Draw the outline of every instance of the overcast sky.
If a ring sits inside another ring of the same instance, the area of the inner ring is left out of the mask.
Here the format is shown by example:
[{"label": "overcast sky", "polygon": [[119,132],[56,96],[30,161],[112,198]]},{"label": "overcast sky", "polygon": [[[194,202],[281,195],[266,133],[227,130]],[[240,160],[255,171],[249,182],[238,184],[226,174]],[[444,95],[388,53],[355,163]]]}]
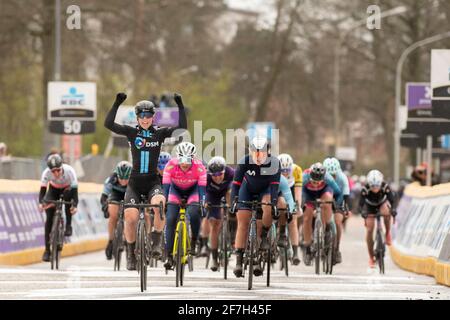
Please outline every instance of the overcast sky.
[{"label": "overcast sky", "polygon": [[275,19],[276,13],[273,6],[273,0],[224,0],[228,5],[233,8],[244,9],[260,12],[263,14],[260,17],[260,21],[263,25],[272,24]]}]

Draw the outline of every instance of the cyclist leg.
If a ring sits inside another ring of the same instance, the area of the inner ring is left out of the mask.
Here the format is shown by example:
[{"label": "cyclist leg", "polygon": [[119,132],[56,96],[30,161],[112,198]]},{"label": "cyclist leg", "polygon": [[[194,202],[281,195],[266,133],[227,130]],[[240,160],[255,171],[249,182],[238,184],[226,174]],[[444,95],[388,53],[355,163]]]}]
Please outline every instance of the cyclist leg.
[{"label": "cyclist leg", "polygon": [[[212,263],[211,270],[216,271],[218,270],[218,250],[219,234],[221,229],[222,223],[222,209],[217,207],[209,209],[208,222],[207,222],[210,228],[210,240],[212,256],[213,260]],[[207,196],[207,202],[212,205],[217,206],[221,204],[221,197],[212,195],[208,193]]]},{"label": "cyclist leg", "polygon": [[[65,229],[65,236],[71,236],[72,234],[72,224],[71,226],[72,220],[72,215],[70,211],[71,205],[66,204],[64,206],[66,221],[65,219],[66,224]],[[72,200],[72,196],[70,190],[71,189],[65,189],[63,192],[63,200],[66,201],[70,201]]]},{"label": "cyclist leg", "polygon": [[201,208],[197,205],[200,203],[200,199],[197,186],[196,186],[188,192],[187,209],[187,213],[190,223],[192,233],[191,236],[191,251],[193,255],[196,251],[196,243],[198,238],[200,234],[201,218]]},{"label": "cyclist leg", "polygon": [[[280,214],[279,220],[278,221],[279,225],[279,229],[278,246],[282,247],[284,246],[287,239],[286,238],[286,232],[287,216],[287,212],[283,210]],[[284,197],[280,196],[278,198],[277,205],[278,209],[283,209],[281,210],[287,209],[287,205],[285,200]]]},{"label": "cyclist leg", "polygon": [[201,238],[200,245],[201,245],[200,250],[200,256],[206,257],[209,254],[208,241],[211,231],[211,227],[209,222],[208,220],[210,219],[206,219],[202,218],[201,222],[200,233],[200,240]]},{"label": "cyclist leg", "polygon": [[[126,248],[127,260],[127,270],[136,270],[136,258],[135,254],[136,232],[137,224],[139,217],[139,211],[137,207],[129,207],[124,210],[124,216],[125,226],[124,231],[125,237],[127,244]],[[131,179],[126,190],[124,203],[129,204],[138,204],[140,201],[140,194],[135,189],[136,187],[131,185]]]},{"label": "cyclist leg", "polygon": [[[236,266],[233,271],[236,277],[242,277],[243,271],[243,257],[245,250],[247,242],[248,236],[248,231],[251,218],[251,207],[248,205],[238,204],[237,208],[238,210],[236,214],[237,225],[236,232],[235,242],[236,254]],[[253,200],[252,195],[248,192],[245,181],[244,182],[239,191],[239,201],[249,201]]]},{"label": "cyclist leg", "polygon": [[[45,240],[45,250],[43,254],[42,260],[46,262],[50,262],[50,235],[53,224],[54,215],[56,211],[56,207],[52,206],[44,210],[46,214],[45,230],[45,234],[44,238]],[[62,193],[62,189],[56,189],[50,185],[50,186],[43,200],[58,200]]]},{"label": "cyclist leg", "polygon": [[[109,217],[108,226],[109,240],[105,250],[105,254],[108,260],[112,260],[112,248],[113,250],[112,243],[114,238],[114,234],[118,219],[119,211],[119,206],[115,204],[109,204],[108,207]],[[111,194],[110,199],[111,201],[113,198],[113,194]]]},{"label": "cyclist leg", "polygon": [[306,266],[310,266],[312,263],[312,254],[311,249],[312,239],[313,225],[312,227],[315,207],[313,202],[317,199],[318,195],[317,193],[307,189],[303,187],[303,197],[305,204],[304,212],[303,217],[303,246],[302,244],[303,250],[303,260]]},{"label": "cyclist leg", "polygon": [[167,201],[167,205],[165,231],[165,240],[167,256],[167,259],[164,265],[165,269],[171,269],[173,265],[173,258],[174,238],[175,236],[177,219],[179,214],[181,199],[181,197],[177,190],[171,185]]},{"label": "cyclist leg", "polygon": [[[151,247],[152,257],[159,258],[162,254],[161,246],[162,232],[164,228],[165,220],[161,219],[160,208],[152,208],[154,213],[154,223],[153,230],[151,234],[151,240],[152,242]],[[158,205],[162,203],[164,209],[165,202],[165,198],[161,187],[159,183],[159,178],[157,181],[153,182],[153,186],[149,193],[150,204],[154,205]],[[149,230],[151,230],[151,227],[149,223]]]},{"label": "cyclist leg", "polygon": [[[365,218],[366,236],[366,242],[368,250],[369,256],[369,266],[373,268],[375,266],[374,253],[374,247],[373,249],[374,243],[373,236],[375,225],[375,215],[370,213],[369,213],[366,219]],[[371,210],[369,205],[368,208],[371,212],[375,212]]]},{"label": "cyclist leg", "polygon": [[392,241],[391,236],[391,215],[390,211],[391,209],[389,201],[385,201],[380,207],[380,214],[382,215],[384,222],[385,229],[386,235],[386,244],[390,246]]},{"label": "cyclist leg", "polygon": [[343,224],[344,216],[342,212],[336,212],[334,216],[336,225],[336,235],[337,239],[336,244],[336,263],[341,263],[342,261],[342,255],[340,251],[340,243],[343,232]]}]

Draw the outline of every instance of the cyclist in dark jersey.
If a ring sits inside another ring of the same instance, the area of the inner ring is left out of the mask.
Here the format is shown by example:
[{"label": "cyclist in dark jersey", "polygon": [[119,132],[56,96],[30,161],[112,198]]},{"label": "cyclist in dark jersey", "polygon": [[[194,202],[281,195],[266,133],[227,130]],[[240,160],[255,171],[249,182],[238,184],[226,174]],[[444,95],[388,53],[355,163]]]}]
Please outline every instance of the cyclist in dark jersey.
[{"label": "cyclist in dark jersey", "polygon": [[[278,158],[270,154],[269,141],[264,137],[254,137],[250,143],[250,154],[245,156],[239,163],[236,169],[231,194],[231,198],[234,204],[236,200],[249,202],[255,200],[266,203],[271,203],[271,206],[266,205],[262,206],[263,215],[262,216],[262,224],[258,222],[258,236],[261,234],[262,241],[260,247],[263,250],[268,250],[269,246],[267,235],[271,227],[273,218],[278,219],[278,212],[276,206],[278,198],[281,170],[280,164]],[[235,242],[237,258],[234,273],[236,277],[242,277],[243,271],[242,261],[248,236],[248,231],[251,215],[251,206],[246,204],[238,204],[237,206],[233,205],[230,211],[231,214],[235,214],[235,210],[237,210],[236,214],[238,223]],[[261,265],[256,265],[254,269],[254,276],[262,276],[262,269]]]},{"label": "cyclist in dark jersey", "polygon": [[[225,198],[226,202],[230,205],[230,191],[234,176],[234,169],[226,165],[226,160],[222,157],[218,156],[212,158],[207,165],[208,170],[206,190],[206,203],[216,206],[221,205],[222,198]],[[211,245],[212,259],[213,257],[211,269],[213,272],[218,271],[219,264],[218,259],[219,234],[222,226],[223,210],[216,207],[209,209],[207,222],[209,225],[209,234],[208,234]]]},{"label": "cyclist in dark jersey", "polygon": [[[133,168],[125,196],[125,203],[139,203],[141,195],[148,197],[151,204],[158,205],[161,201],[165,205],[165,200],[158,175],[157,167],[161,146],[165,139],[172,136],[177,129],[187,129],[187,122],[184,105],[180,94],[174,94],[174,99],[178,106],[179,112],[179,122],[178,127],[165,127],[161,128],[153,125],[153,117],[155,113],[155,107],[153,103],[149,101],[141,101],[136,104],[135,108],[135,112],[137,116],[138,126],[134,127],[124,125],[120,125],[114,122],[118,109],[121,104],[127,97],[125,93],[118,93],[115,101],[105,120],[105,127],[117,134],[126,136],[131,148]],[[136,270],[135,244],[136,232],[136,228],[139,212],[137,208],[127,208],[125,211],[125,236],[127,243],[127,270]],[[155,231],[152,232],[152,251],[155,257],[161,254],[161,249],[159,244],[164,224],[164,220],[160,220],[159,209],[155,209]]]},{"label": "cyclist in dark jersey", "polygon": [[[386,232],[386,244],[391,246],[391,216],[396,217],[395,202],[395,195],[388,183],[385,182],[383,174],[377,170],[371,170],[367,176],[367,184],[362,188],[359,203],[359,211],[365,220],[366,231],[366,242],[368,247],[369,257],[369,266],[374,269],[375,265],[375,260],[373,248],[373,234],[375,227],[375,219],[377,211],[379,211],[383,219]],[[364,206],[367,209],[364,211]]]},{"label": "cyclist in dark jersey", "polygon": [[119,205],[115,204],[108,204],[108,200],[119,202],[124,200],[126,190],[132,169],[132,164],[126,161],[122,161],[117,164],[113,174],[106,179],[104,185],[104,189],[101,196],[100,201],[104,213],[105,219],[109,219],[108,226],[109,240],[105,252],[108,261],[112,259],[113,241],[115,229],[119,218]]}]

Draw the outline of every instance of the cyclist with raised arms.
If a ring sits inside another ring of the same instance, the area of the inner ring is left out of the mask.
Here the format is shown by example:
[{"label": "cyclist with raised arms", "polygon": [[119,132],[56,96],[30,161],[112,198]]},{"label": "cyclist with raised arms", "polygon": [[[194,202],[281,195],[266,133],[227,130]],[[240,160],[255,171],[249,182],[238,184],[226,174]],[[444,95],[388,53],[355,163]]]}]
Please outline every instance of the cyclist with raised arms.
[{"label": "cyclist with raised arms", "polygon": [[[350,206],[350,191],[349,182],[348,178],[342,170],[338,159],[334,158],[326,158],[323,163],[326,170],[335,180],[339,187],[342,193],[343,199],[343,208]],[[335,259],[335,263],[342,263],[342,255],[340,251],[340,243],[344,227],[343,228],[344,215],[348,212],[344,212],[340,210],[335,210],[335,218],[337,233],[337,249]]]},{"label": "cyclist with raised arms", "polygon": [[[292,220],[289,224],[289,231],[290,239],[292,244],[293,252],[293,257],[292,261],[294,265],[298,265],[300,263],[300,259],[298,257],[299,233],[298,226],[298,218],[301,217],[302,190],[303,182],[303,172],[301,167],[295,164],[292,158],[289,154],[282,154],[277,157],[280,161],[282,175],[286,178],[293,197],[297,205],[296,206],[297,210],[294,215]],[[295,208],[290,207],[292,211]],[[281,236],[284,236],[283,232]]]},{"label": "cyclist with raised arms", "polygon": [[[312,261],[311,242],[312,244],[312,224],[314,211],[315,207],[314,202],[318,199],[325,201],[333,201],[335,194],[337,199],[338,204],[341,204],[343,199],[341,191],[331,175],[327,172],[322,163],[319,162],[314,164],[308,169],[303,172],[303,196],[305,207],[304,213],[303,228],[304,237],[303,252],[304,256],[303,258],[305,265],[310,266]],[[325,231],[328,232],[332,228],[331,223],[333,211],[331,204],[322,204],[322,220],[325,224]]]},{"label": "cyclist with raised arms", "polygon": [[[114,122],[118,109],[121,104],[127,97],[125,93],[118,93],[115,101],[105,120],[105,127],[117,134],[126,136],[130,145],[132,157],[133,168],[127,188],[125,196],[125,203],[140,203],[141,196],[148,197],[148,201],[154,205],[165,204],[165,200],[158,175],[157,166],[162,143],[178,129],[187,129],[187,122],[184,105],[181,96],[177,94],[174,95],[174,99],[178,106],[179,114],[179,120],[178,127],[165,127],[161,128],[153,125],[153,119],[155,112],[155,107],[153,103],[149,101],[141,101],[136,104],[135,109],[135,113],[137,117],[138,125],[135,127],[124,125],[120,125]],[[137,208],[127,208],[125,211],[125,236],[127,243],[127,270],[136,270],[135,242],[136,240],[136,227],[139,216],[139,212]],[[162,232],[164,225],[164,220],[160,219],[159,209],[155,208],[155,225],[152,234],[152,254],[156,257],[161,254],[160,241]]]},{"label": "cyclist with raised arms", "polygon": [[[58,154],[53,154],[48,157],[47,162],[47,167],[43,172],[41,178],[41,186],[39,196],[39,210],[41,213],[44,209],[46,213],[45,232],[45,249],[42,260],[49,263],[51,254],[50,249],[50,234],[52,227],[53,219],[56,209],[53,204],[45,204],[45,200],[59,200],[60,196],[63,195],[63,201],[73,201],[73,205],[65,205],[65,213],[66,219],[65,236],[68,237],[72,235],[72,228],[71,223],[73,214],[77,213],[78,195],[78,183],[75,171],[69,164],[63,164],[62,157]],[[47,188],[49,184],[49,188],[47,192]]]},{"label": "cyclist with raised arms", "polygon": [[[235,203],[236,200],[243,201],[251,201],[255,200],[266,203],[271,203],[271,206],[266,205],[262,206],[263,215],[262,218],[262,233],[258,225],[258,234],[261,234],[262,239],[260,248],[263,250],[268,250],[269,246],[267,235],[272,223],[272,218],[278,218],[278,214],[276,206],[278,198],[278,192],[281,174],[279,161],[277,157],[271,156],[270,151],[269,143],[266,137],[257,137],[252,138],[249,146],[250,154],[246,155],[239,163],[236,170],[233,183],[231,197]],[[248,236],[248,232],[251,216],[251,205],[239,203],[236,207],[232,206],[230,213],[233,214],[236,208],[238,210],[236,215],[238,223],[235,243],[237,259],[234,273],[236,277],[243,277],[243,258]],[[262,269],[260,265],[256,265],[254,271],[254,276],[262,276]]]},{"label": "cyclist with raised arms", "polygon": [[119,204],[108,204],[108,201],[114,201],[119,202],[124,200],[126,190],[132,169],[132,164],[126,161],[120,161],[117,165],[112,175],[105,180],[104,187],[100,200],[105,219],[109,218],[108,227],[109,240],[105,252],[108,261],[112,259],[113,242],[115,229],[119,218]]},{"label": "cyclist with raised arms", "polygon": [[[226,165],[226,160],[222,157],[218,156],[212,158],[208,163],[208,169],[206,191],[206,203],[216,206],[221,205],[222,198],[225,198],[229,206],[230,204],[230,190],[234,175],[234,169]],[[219,264],[218,259],[218,250],[219,234],[222,226],[223,210],[217,207],[209,208],[208,221],[210,228],[210,232],[209,236],[212,255],[212,262],[211,271],[218,271]]]},{"label": "cyclist with raised arms", "polygon": [[[375,261],[373,249],[374,244],[373,239],[373,234],[375,226],[375,216],[378,210],[383,217],[386,233],[386,244],[390,246],[392,242],[390,230],[391,230],[391,214],[395,219],[396,211],[394,208],[395,202],[395,195],[388,183],[384,181],[384,176],[379,170],[371,170],[367,176],[367,182],[363,188],[362,187],[359,203],[359,211],[365,220],[366,234],[366,242],[368,247],[369,257],[369,266],[374,269],[375,265]],[[363,211],[365,205],[367,211]]]},{"label": "cyclist with raised arms", "polygon": [[172,252],[174,241],[176,225],[182,199],[187,199],[187,215],[189,219],[192,231],[191,242],[191,253],[195,253],[195,246],[199,235],[201,219],[200,206],[188,206],[191,204],[198,204],[203,205],[205,200],[205,194],[207,174],[204,166],[201,160],[195,158],[196,152],[196,146],[189,142],[182,142],[176,146],[176,158],[172,158],[167,164],[164,170],[163,181],[164,194],[168,202],[166,217],[167,221],[166,226],[166,252],[168,252],[167,260],[164,265],[166,269],[171,269],[174,262]]}]

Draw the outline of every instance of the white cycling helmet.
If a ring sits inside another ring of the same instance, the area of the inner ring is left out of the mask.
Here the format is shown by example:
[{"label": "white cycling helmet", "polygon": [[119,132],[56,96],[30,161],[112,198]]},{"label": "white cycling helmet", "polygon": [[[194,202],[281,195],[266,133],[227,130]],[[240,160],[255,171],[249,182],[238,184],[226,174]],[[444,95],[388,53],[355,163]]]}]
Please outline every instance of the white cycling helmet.
[{"label": "white cycling helmet", "polygon": [[281,170],[286,172],[286,171],[290,172],[294,163],[292,157],[288,154],[280,154],[278,157],[281,166]]},{"label": "white cycling helmet", "polygon": [[192,163],[193,158],[196,154],[196,149],[195,145],[189,142],[183,142],[179,144],[178,144],[176,148],[176,153],[177,157],[181,164],[182,163]]},{"label": "white cycling helmet", "polygon": [[368,183],[370,187],[381,187],[384,177],[382,173],[380,171],[376,170],[373,170],[369,172],[367,176],[367,183]]},{"label": "white cycling helmet", "polygon": [[327,171],[328,172],[333,175],[335,175],[342,170],[341,169],[341,168],[339,160],[335,158],[328,158],[324,160],[323,164]]},{"label": "white cycling helmet", "polygon": [[263,136],[255,136],[250,142],[249,147],[251,151],[263,151],[267,152],[268,150],[269,144],[267,138]]}]

